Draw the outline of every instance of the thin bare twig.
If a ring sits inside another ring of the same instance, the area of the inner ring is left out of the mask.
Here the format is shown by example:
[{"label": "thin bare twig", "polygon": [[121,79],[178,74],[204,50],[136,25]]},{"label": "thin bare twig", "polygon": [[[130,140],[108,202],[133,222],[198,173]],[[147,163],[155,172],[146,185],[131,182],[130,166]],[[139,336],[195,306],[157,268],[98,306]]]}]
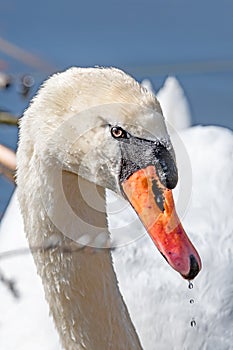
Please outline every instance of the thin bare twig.
[{"label": "thin bare twig", "polygon": [[0,271],[0,282],[2,282],[13,296],[14,296],[14,298],[18,299],[20,296],[19,290],[16,287],[16,283],[14,279],[7,278],[1,270]]}]

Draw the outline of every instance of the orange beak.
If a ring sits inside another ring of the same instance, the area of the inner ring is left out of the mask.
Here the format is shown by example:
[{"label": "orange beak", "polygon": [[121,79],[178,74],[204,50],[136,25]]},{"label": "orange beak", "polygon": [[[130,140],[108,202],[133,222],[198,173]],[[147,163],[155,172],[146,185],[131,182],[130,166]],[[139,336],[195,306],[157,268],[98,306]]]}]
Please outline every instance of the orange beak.
[{"label": "orange beak", "polygon": [[186,234],[176,213],[173,197],[171,189],[167,189],[161,182],[156,172],[155,166],[150,165],[145,168],[138,170],[121,183],[122,188],[125,195],[135,210],[150,236],[160,252],[171,266],[185,278],[190,280],[195,278],[198,273],[201,269],[201,260],[196,250]]}]

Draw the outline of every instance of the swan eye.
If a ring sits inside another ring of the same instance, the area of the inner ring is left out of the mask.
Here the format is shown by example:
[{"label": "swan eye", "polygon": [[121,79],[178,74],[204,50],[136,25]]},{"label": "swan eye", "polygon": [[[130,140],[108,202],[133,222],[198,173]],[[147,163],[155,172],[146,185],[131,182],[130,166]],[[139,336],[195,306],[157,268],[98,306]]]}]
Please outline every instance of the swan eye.
[{"label": "swan eye", "polygon": [[114,138],[119,138],[117,139],[122,138],[120,139],[125,138],[129,138],[129,134],[124,130],[120,127],[115,126],[117,127],[112,127],[111,129],[111,133]]}]

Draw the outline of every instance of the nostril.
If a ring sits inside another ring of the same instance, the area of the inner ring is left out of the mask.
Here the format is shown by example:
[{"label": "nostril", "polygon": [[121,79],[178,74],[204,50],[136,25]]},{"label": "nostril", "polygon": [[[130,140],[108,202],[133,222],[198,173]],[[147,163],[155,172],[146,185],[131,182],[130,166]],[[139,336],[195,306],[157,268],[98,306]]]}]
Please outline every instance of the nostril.
[{"label": "nostril", "polygon": [[199,265],[194,255],[191,254],[190,257],[190,270],[188,274],[189,275],[183,275],[184,278],[190,280],[194,279],[197,275],[199,273],[200,269]]}]

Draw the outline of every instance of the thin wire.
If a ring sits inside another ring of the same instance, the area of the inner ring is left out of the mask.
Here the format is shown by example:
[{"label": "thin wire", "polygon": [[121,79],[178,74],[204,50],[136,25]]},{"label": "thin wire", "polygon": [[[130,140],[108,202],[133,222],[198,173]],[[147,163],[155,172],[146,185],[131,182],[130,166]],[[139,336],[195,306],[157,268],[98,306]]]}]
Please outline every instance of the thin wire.
[{"label": "thin wire", "polygon": [[115,247],[97,247],[99,248],[89,246],[87,245],[78,246],[77,248],[73,249],[74,248],[71,249],[67,247],[63,247],[58,244],[52,244],[45,247],[41,246],[35,247],[28,248],[30,247],[24,247],[16,249],[0,252],[0,260],[6,259],[19,256],[33,253],[32,254],[39,252],[45,252],[50,250],[54,250],[56,249],[63,253],[74,253],[79,252],[83,250],[88,250],[89,248],[91,252],[94,252],[98,250],[107,249],[114,251],[112,250],[118,249]]},{"label": "thin wire", "polygon": [[[28,254],[41,252],[43,253],[50,250],[58,250],[64,254],[65,253],[76,253],[81,251],[90,249],[88,253],[94,253],[98,250],[107,249],[105,248],[98,248],[90,247],[87,245],[79,246],[75,249],[71,249],[67,247],[62,247],[58,244],[52,244],[46,247],[33,247],[29,248],[25,247],[7,251],[0,252],[0,261],[5,259],[17,257],[21,255],[24,255]],[[17,286],[17,282],[13,279],[11,278],[7,278],[2,270],[0,270],[0,283],[2,283],[8,290],[12,295],[14,298],[19,299],[20,297],[20,292]],[[113,250],[117,249],[109,247],[108,249]]]}]

